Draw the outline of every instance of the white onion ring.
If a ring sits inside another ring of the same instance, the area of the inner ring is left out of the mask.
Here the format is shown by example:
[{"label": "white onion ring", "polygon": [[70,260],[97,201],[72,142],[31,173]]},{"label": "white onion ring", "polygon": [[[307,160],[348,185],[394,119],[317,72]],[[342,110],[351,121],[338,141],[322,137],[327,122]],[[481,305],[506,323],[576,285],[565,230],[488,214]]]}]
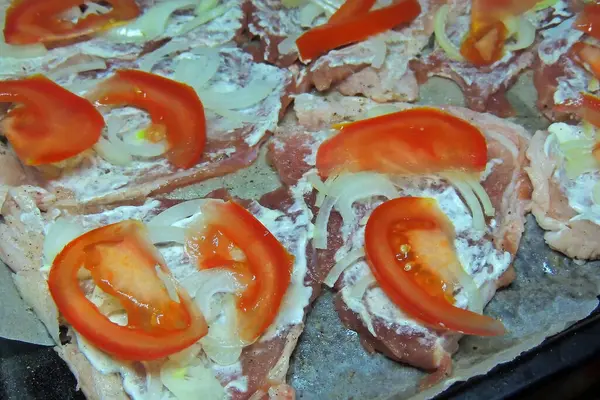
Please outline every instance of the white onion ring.
[{"label": "white onion ring", "polygon": [[361,248],[350,251],[348,254],[335,264],[328,274],[324,280],[324,284],[329,287],[333,288],[340,276],[346,269],[352,265],[361,258],[365,256],[364,248]]},{"label": "white onion ring", "polygon": [[313,3],[309,3],[302,7],[300,11],[299,16],[300,25],[305,28],[311,28],[313,25],[315,19],[326,12],[323,7]]},{"label": "white onion ring", "polygon": [[484,232],[486,227],[483,211],[479,202],[473,191],[467,183],[457,178],[451,174],[443,174],[444,177],[449,180],[452,185],[457,189],[464,199],[472,214],[472,223],[473,229]]},{"label": "white onion ring", "polygon": [[183,51],[189,49],[189,43],[181,42],[177,42],[171,41],[163,46],[145,55],[140,59],[139,58],[138,63],[140,70],[147,72],[151,71],[155,64],[163,58],[173,53]]},{"label": "white onion ring", "polygon": [[476,178],[465,176],[464,180],[471,188],[480,201],[483,207],[484,212],[486,216],[495,216],[495,210],[489,196],[481,184]]},{"label": "white onion ring", "polygon": [[177,222],[201,212],[201,207],[209,201],[217,201],[219,200],[207,199],[197,199],[195,200],[185,201],[167,209],[156,216],[149,221],[148,226],[169,226]]},{"label": "white onion ring", "polygon": [[174,79],[187,84],[192,87],[197,91],[201,90],[216,74],[221,62],[219,53],[216,49],[205,48],[201,49],[194,49],[191,53],[202,56],[201,63],[193,59],[183,59],[179,61],[175,67],[174,75]]},{"label": "white onion ring", "polygon": [[374,56],[371,64],[374,68],[378,69],[382,67],[385,61],[387,53],[387,46],[385,42],[382,38],[377,37],[372,39],[369,43],[371,43],[374,52]]},{"label": "white onion ring", "polygon": [[221,16],[231,9],[230,7],[224,4],[203,12],[201,15],[200,15],[185,24],[177,34],[179,35],[183,35]]},{"label": "white onion ring", "polygon": [[185,229],[180,227],[170,226],[152,225],[148,227],[150,239],[154,244],[167,243],[173,242],[174,243],[185,244]]},{"label": "white onion ring", "polygon": [[504,46],[507,51],[515,51],[527,48],[531,46],[534,42],[536,37],[536,28],[530,20],[524,16],[520,16],[518,24],[518,28],[515,34],[516,36],[516,43],[509,43]]},{"label": "white onion ring", "polygon": [[43,246],[43,254],[45,263],[51,265],[56,257],[68,243],[83,234],[83,227],[76,223],[61,217],[59,217],[51,224],[45,236]]},{"label": "white onion ring", "polygon": [[54,80],[83,72],[98,70],[105,70],[107,67],[105,60],[95,59],[90,61],[80,63],[66,67],[58,69],[47,74],[47,77]]},{"label": "white onion ring", "polygon": [[212,268],[195,272],[184,280],[181,285],[194,300],[209,323],[215,316],[212,310],[212,302],[215,295],[221,293],[230,293],[235,294],[245,289],[245,286],[240,283],[233,272],[226,269],[216,268]]},{"label": "white onion ring", "polygon": [[465,60],[457,46],[450,40],[446,32],[446,25],[448,16],[450,9],[449,5],[442,5],[435,14],[434,21],[434,29],[435,39],[438,44],[444,51],[450,59],[461,62],[465,61]]},{"label": "white onion ring", "polygon": [[208,108],[213,110],[224,109],[230,110],[233,109],[241,109],[248,108],[260,102],[271,94],[280,83],[276,80],[267,78],[260,80],[254,79],[246,86],[238,90],[231,92],[220,92],[210,89],[205,90],[198,93],[204,104]]},{"label": "white onion ring", "polygon": [[100,138],[93,148],[96,152],[101,157],[110,163],[114,165],[118,165],[123,166],[129,165],[133,160],[131,156],[124,148],[124,147],[114,143],[112,141],[108,140],[101,136]]}]

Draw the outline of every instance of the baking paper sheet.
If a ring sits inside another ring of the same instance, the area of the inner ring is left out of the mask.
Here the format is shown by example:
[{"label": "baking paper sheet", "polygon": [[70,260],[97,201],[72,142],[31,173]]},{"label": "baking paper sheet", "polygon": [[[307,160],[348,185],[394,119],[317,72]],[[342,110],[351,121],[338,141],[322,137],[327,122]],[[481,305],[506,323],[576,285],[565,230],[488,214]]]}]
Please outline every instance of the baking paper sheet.
[{"label": "baking paper sheet", "polygon": [[[288,378],[300,399],[420,399],[433,397],[455,382],[485,373],[500,363],[512,360],[523,352],[537,346],[547,337],[555,334],[589,315],[599,305],[596,297],[600,292],[600,263],[588,263],[580,266],[552,251],[544,244],[542,234],[533,217],[529,215],[524,236],[515,264],[518,279],[508,288],[499,292],[486,309],[488,313],[503,320],[510,334],[500,338],[486,338],[468,337],[461,341],[460,349],[454,358],[454,373],[452,377],[425,392],[417,393],[418,383],[425,375],[422,371],[393,362],[380,354],[369,354],[364,351],[356,334],[342,326],[333,307],[332,293],[326,290],[316,302],[307,320],[305,331],[300,340],[291,363]],[[40,322],[30,313],[17,295],[7,270],[0,265],[0,319],[0,336],[40,344],[51,344]],[[199,185],[174,191],[169,197],[183,199],[197,198],[217,188],[226,187],[239,197],[256,198],[279,187],[277,176],[265,163],[264,150],[259,162],[247,169],[223,178],[216,178]],[[526,74],[510,92],[509,99],[518,111],[515,121],[526,127],[531,133],[548,125],[535,109],[535,93],[531,83],[531,76]],[[434,79],[422,89],[422,103],[464,105],[458,87],[447,81]]]}]

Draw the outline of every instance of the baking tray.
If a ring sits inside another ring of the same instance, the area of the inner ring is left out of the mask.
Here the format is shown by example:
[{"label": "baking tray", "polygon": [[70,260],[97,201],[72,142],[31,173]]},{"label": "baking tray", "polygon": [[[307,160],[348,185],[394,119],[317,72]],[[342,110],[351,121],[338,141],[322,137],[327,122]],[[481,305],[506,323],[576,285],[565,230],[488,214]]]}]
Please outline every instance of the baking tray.
[{"label": "baking tray", "polygon": [[[594,397],[590,397],[585,393],[577,393],[575,389],[582,386],[589,391],[589,382],[600,382],[600,369],[596,367],[600,360],[600,307],[589,317],[563,332],[548,339],[536,349],[530,350],[509,363],[498,366],[484,376],[473,378],[463,383],[457,383],[435,399],[462,399],[467,400],[484,399],[489,400],[515,398],[531,399],[535,398],[556,399],[597,398],[599,392],[593,389]],[[85,400],[83,394],[76,390],[76,381],[68,368],[51,347],[40,346],[12,340],[0,339],[0,399],[11,400]],[[559,381],[559,387],[568,386],[568,393],[556,392],[547,394],[550,380]],[[577,371],[588,374],[590,368],[597,371],[582,382]],[[569,382],[567,377],[575,377],[579,386]]]}]

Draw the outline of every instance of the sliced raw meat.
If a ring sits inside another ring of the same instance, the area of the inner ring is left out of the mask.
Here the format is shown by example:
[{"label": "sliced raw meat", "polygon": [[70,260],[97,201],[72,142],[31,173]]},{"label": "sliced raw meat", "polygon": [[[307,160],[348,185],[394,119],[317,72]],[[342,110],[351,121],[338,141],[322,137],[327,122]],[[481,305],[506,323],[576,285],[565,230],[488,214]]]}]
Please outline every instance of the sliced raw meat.
[{"label": "sliced raw meat", "polygon": [[[185,23],[193,19],[192,10],[179,11],[173,14],[163,35],[149,42],[143,43],[123,43],[118,40],[111,40],[101,36],[67,46],[55,48],[38,57],[26,58],[0,57],[0,79],[12,78],[16,76],[26,76],[38,73],[47,73],[71,57],[83,55],[108,59],[135,60],[142,54],[149,52],[162,44],[171,37],[181,37],[196,45],[213,47],[222,45],[236,39],[243,29],[244,18],[240,0],[225,0],[222,5],[227,11],[222,15],[209,22],[181,35],[179,31]],[[168,0],[137,1],[143,13],[155,5],[168,2]],[[2,18],[11,1],[7,0],[0,0],[0,14]]]},{"label": "sliced raw meat", "polygon": [[[564,156],[556,142],[556,138],[549,138],[548,131],[538,131],[533,137],[527,153],[530,163],[527,171],[533,184],[532,211],[539,225],[547,231],[543,237],[550,247],[565,254],[570,257],[585,260],[600,259],[600,215],[598,207],[593,198],[592,190],[594,186],[600,179],[600,171],[585,172],[575,179],[570,179],[566,174],[564,166]],[[552,125],[549,129],[569,130],[575,136],[582,136],[580,127],[558,123]]]},{"label": "sliced raw meat", "polygon": [[[98,208],[85,214],[78,214],[54,207],[53,196],[42,189],[22,186],[10,190],[2,210],[3,221],[0,225],[0,257],[15,273],[14,277],[21,294],[43,321],[58,344],[56,350],[67,363],[77,378],[82,390],[89,399],[163,397],[168,388],[148,382],[161,380],[159,372],[166,359],[145,363],[120,363],[95,349],[70,328],[68,334],[70,342],[61,344],[58,333],[60,321],[57,310],[49,294],[46,282],[48,271],[44,246],[52,243],[53,239],[45,238],[51,224],[60,216],[85,230],[128,219],[138,219],[147,221],[165,209],[179,202],[163,199],[148,199],[142,203]],[[313,269],[308,243],[312,234],[311,213],[304,203],[301,188],[293,187],[268,194],[260,202],[237,199],[270,230],[295,258],[292,280],[275,321],[257,341],[243,350],[237,361],[230,361],[228,365],[220,365],[203,351],[200,343],[185,351],[191,357],[209,368],[224,388],[226,398],[237,399],[259,398],[288,399],[293,398],[293,391],[285,382],[289,359],[302,330],[305,313],[312,296],[308,271]],[[197,271],[194,262],[189,259],[182,246],[177,244],[157,245],[173,275],[184,288]],[[208,196],[225,199],[229,198],[225,190],[219,190]],[[93,283],[86,291],[94,299]]]},{"label": "sliced raw meat", "polygon": [[[484,67],[478,67],[450,58],[442,48],[436,44],[434,50],[420,59],[411,62],[411,68],[416,72],[419,82],[425,82],[430,76],[438,76],[450,79],[457,83],[463,92],[467,106],[475,111],[492,113],[504,117],[513,115],[514,111],[505,96],[506,91],[515,83],[519,75],[532,66],[535,57],[533,48],[507,53],[503,58],[492,65]],[[447,30],[448,38],[458,47],[469,29],[470,21],[470,0],[453,0],[449,2],[450,8]],[[564,10],[560,8],[550,8],[532,15],[533,23],[539,29],[551,26]]]},{"label": "sliced raw meat", "polygon": [[[346,95],[364,95],[378,102],[397,101],[415,101],[418,97],[418,87],[414,73],[408,67],[409,61],[418,56],[422,49],[426,46],[433,31],[433,17],[437,9],[445,2],[440,0],[420,0],[422,11],[420,15],[407,26],[402,26],[359,43],[340,49],[331,51],[315,60],[301,71],[298,78],[298,85],[301,91],[309,91],[314,85],[320,92],[333,88]],[[279,45],[287,37],[295,38],[309,26],[301,26],[301,9],[285,10],[279,0],[261,0],[251,2],[247,7],[249,14],[248,30],[251,37],[258,39],[258,45],[249,44],[248,48],[257,59],[283,65],[291,65],[298,57],[295,46]],[[316,2],[327,7],[326,12],[334,11],[329,2]],[[325,18],[320,17],[311,22],[316,26],[325,22]],[[289,48],[289,53],[281,54],[280,47]],[[381,1],[376,6],[390,3]]]},{"label": "sliced raw meat", "polygon": [[[224,47],[219,50],[195,47],[191,50],[187,42],[178,39],[132,64],[121,64],[112,67],[141,67],[170,78],[178,78],[195,87],[204,103],[207,119],[207,143],[204,155],[196,166],[183,170],[175,168],[163,157],[144,158],[135,157],[129,165],[117,165],[105,159],[106,155],[90,150],[81,154],[73,166],[61,168],[47,167],[36,171],[42,186],[57,195],[63,205],[73,205],[108,204],[134,198],[143,199],[149,195],[210,178],[227,174],[249,165],[257,158],[260,145],[277,125],[289,102],[290,73],[277,67],[255,63],[248,54],[234,47]],[[148,114],[142,110],[126,107],[103,111],[107,126],[104,134],[107,139],[111,130],[125,141],[135,139],[135,133],[149,124]],[[112,68],[97,74],[87,73],[62,77],[58,82],[81,95],[113,72]],[[191,63],[201,69],[212,62],[216,72],[212,75],[190,74],[179,76],[175,71],[181,63]],[[170,50],[183,46],[170,57],[166,53],[160,58],[155,54],[164,52],[167,45]]]},{"label": "sliced raw meat", "polygon": [[569,53],[572,45],[582,40],[584,36],[583,32],[573,28],[574,16],[565,20],[559,25],[547,30],[542,33],[543,39],[539,46],[534,67],[534,83],[538,93],[537,106],[545,116],[553,121],[574,118],[578,100],[581,92],[594,92],[598,90],[591,85],[593,76],[580,65],[573,61]]},{"label": "sliced raw meat", "polygon": [[[482,183],[496,210],[496,216],[489,221],[486,235],[474,233],[471,227],[471,216],[462,199],[446,181],[435,177],[393,178],[401,195],[436,197],[442,208],[453,221],[457,231],[456,247],[463,265],[480,288],[482,300],[486,303],[492,298],[497,288],[508,285],[514,278],[514,271],[510,266],[516,252],[524,229],[525,214],[530,208],[531,185],[523,168],[527,165],[525,150],[530,137],[523,128],[488,114],[480,114],[463,108],[443,107],[447,111],[476,125],[485,133],[488,143],[488,166],[482,177]],[[431,371],[437,370],[438,374],[430,377],[430,381],[448,372],[451,366],[451,355],[456,349],[460,335],[436,332],[423,326],[406,315],[389,300],[377,285],[366,263],[359,258],[342,275],[337,281],[336,307],[343,323],[360,334],[363,343],[369,351],[377,350],[396,360]],[[286,121],[276,132],[270,147],[270,158],[285,183],[305,182],[310,171],[314,168],[317,148],[322,141],[332,134],[331,124],[359,119],[384,107],[362,98],[342,97],[338,95],[323,97],[301,94],[296,99],[295,110],[298,121]],[[364,242],[364,228],[360,221],[381,202],[379,197],[355,207],[357,217],[353,225],[348,225],[335,210],[330,217],[328,227],[328,246],[326,250],[318,250],[316,269],[313,275],[322,283],[336,263],[353,250],[361,248]],[[317,213],[314,195],[308,194],[304,198]],[[397,109],[412,107],[406,104],[394,103]]]}]

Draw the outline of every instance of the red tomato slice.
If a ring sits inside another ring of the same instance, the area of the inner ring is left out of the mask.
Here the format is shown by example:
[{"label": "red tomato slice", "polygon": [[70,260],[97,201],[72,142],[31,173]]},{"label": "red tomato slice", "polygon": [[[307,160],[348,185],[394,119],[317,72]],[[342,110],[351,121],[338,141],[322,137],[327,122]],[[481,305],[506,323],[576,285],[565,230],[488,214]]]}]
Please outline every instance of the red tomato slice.
[{"label": "red tomato slice", "polygon": [[451,222],[439,208],[435,199],[403,197],[387,201],[375,209],[369,218],[365,230],[365,247],[368,263],[381,288],[394,303],[409,315],[437,329],[451,330],[468,334],[485,336],[500,335],[505,332],[503,325],[500,321],[454,306],[452,295],[460,278],[446,271],[463,271],[455,253],[453,242],[454,230]]},{"label": "red tomato slice", "polygon": [[[163,130],[170,148],[166,155],[170,162],[180,168],[191,168],[198,163],[202,155],[206,142],[206,122],[203,105],[193,88],[184,84],[153,74],[136,70],[118,70],[114,76],[101,83],[97,89],[89,98],[101,105],[118,106],[131,106],[140,108],[148,112],[154,125],[153,129]],[[161,124],[165,128],[158,129]]]},{"label": "red tomato slice", "polygon": [[102,116],[89,101],[70,92],[40,74],[26,79],[0,81],[0,103],[15,103],[16,107],[12,109],[0,124],[2,129],[21,161],[28,165],[37,165],[58,162],[76,155],[94,145],[100,137],[104,126],[104,121]]},{"label": "red tomato slice", "polygon": [[49,43],[72,39],[96,33],[137,17],[141,13],[135,0],[106,0],[105,3],[109,3],[112,9],[105,14],[91,14],[75,22],[71,21],[65,14],[69,10],[84,3],[80,0],[13,0],[7,11],[4,30],[5,39],[8,44],[21,45],[37,43]]},{"label": "red tomato slice", "polygon": [[486,140],[479,129],[465,121],[445,112],[426,107],[418,107],[374,118],[363,120],[346,125],[337,135],[325,141],[318,149],[316,165],[322,178],[344,172],[375,171],[383,173],[406,174],[422,174],[452,171],[479,172],[484,171],[487,161],[487,151]]},{"label": "red tomato slice", "polygon": [[[190,228],[186,240],[186,251],[198,259],[199,268],[225,268],[235,272],[247,288],[240,296],[237,304],[239,312],[238,323],[242,340],[248,343],[254,342],[269,326],[277,315],[284,295],[290,283],[294,259],[268,229],[248,211],[236,203],[212,200],[202,206],[203,218],[197,225]],[[233,252],[243,254],[243,257],[235,256]]]},{"label": "red tomato slice", "polygon": [[[182,350],[196,342],[207,333],[207,326],[203,316],[186,293],[177,289],[179,302],[173,301],[163,281],[156,273],[159,268],[166,279],[170,279],[169,271],[160,255],[149,240],[144,224],[132,219],[93,230],[72,241],[58,254],[51,268],[48,282],[51,294],[61,314],[72,327],[98,348],[118,358],[128,360],[151,360],[167,356]],[[94,304],[86,298],[79,285],[77,273],[81,267],[88,269],[97,285],[106,292],[119,300],[128,313],[128,326],[120,326],[112,322],[98,310]]]},{"label": "red tomato slice", "polygon": [[597,79],[600,78],[600,47],[583,42],[577,42],[572,46],[570,50],[572,54],[572,58],[581,65],[585,68],[589,68]]},{"label": "red tomato slice", "polygon": [[585,5],[582,11],[579,15],[574,25],[574,27],[597,39],[600,39],[600,3],[596,2],[595,4],[589,4]]},{"label": "red tomato slice", "polygon": [[393,5],[354,16],[346,18],[347,12],[343,11],[339,20],[311,29],[299,37],[296,42],[301,58],[305,61],[313,60],[322,54],[342,46],[362,41],[369,37],[386,31],[413,20],[420,14],[421,8],[418,0],[400,0]]},{"label": "red tomato slice", "polygon": [[475,65],[489,65],[501,59],[504,53],[504,45],[507,38],[507,30],[502,21],[510,17],[518,16],[532,8],[540,0],[473,0],[471,8],[471,25],[469,33],[463,41],[460,51],[467,61]]},{"label": "red tomato slice", "polygon": [[338,10],[329,18],[328,23],[339,22],[351,18],[366,14],[372,7],[375,4],[376,0],[346,0]]},{"label": "red tomato slice", "polygon": [[583,120],[587,121],[597,127],[600,127],[600,97],[587,93],[582,93],[582,97],[581,102],[578,113]]}]

